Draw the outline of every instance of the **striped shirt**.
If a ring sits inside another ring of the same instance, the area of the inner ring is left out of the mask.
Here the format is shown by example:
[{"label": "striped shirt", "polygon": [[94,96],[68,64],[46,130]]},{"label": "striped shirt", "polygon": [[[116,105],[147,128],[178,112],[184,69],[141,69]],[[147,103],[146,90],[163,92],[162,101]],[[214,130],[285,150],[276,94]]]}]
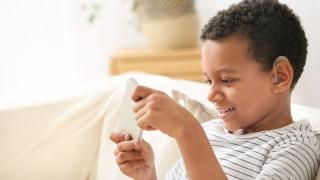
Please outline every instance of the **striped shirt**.
[{"label": "striped shirt", "polygon": [[[320,140],[312,130],[309,122],[305,120],[298,121],[282,128],[268,131],[264,131],[242,135],[237,135],[231,134],[225,131],[222,120],[212,120],[202,125],[205,131],[214,152],[227,177],[231,180],[236,179],[250,180],[251,179],[278,179],[301,180],[314,179],[318,170],[320,155]],[[180,180],[189,179],[182,159],[180,159],[176,165],[167,173],[166,180]]]}]

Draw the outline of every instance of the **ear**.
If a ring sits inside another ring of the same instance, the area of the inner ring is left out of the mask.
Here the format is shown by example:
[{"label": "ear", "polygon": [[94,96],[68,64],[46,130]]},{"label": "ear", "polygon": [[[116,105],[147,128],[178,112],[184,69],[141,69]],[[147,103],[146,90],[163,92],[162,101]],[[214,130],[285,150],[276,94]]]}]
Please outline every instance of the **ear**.
[{"label": "ear", "polygon": [[274,61],[271,78],[272,77],[271,83],[272,81],[272,91],[275,93],[281,93],[289,90],[290,91],[293,78],[293,69],[290,62],[287,58],[288,57],[280,56]]}]

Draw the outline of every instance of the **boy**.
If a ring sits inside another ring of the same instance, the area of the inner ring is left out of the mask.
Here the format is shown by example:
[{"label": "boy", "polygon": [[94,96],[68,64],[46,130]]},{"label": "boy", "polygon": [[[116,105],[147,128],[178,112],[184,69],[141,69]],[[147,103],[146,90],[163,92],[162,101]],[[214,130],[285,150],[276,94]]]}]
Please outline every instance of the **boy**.
[{"label": "boy", "polygon": [[[299,20],[288,7],[274,0],[245,0],[219,13],[209,21],[202,31],[201,38],[203,42],[201,62],[204,74],[210,87],[208,98],[219,112],[219,120],[213,120],[200,125],[193,116],[163,93],[146,87],[138,86],[132,97],[136,103],[134,108],[138,125],[145,130],[159,130],[175,139],[182,154],[182,159],[167,173],[167,179],[191,179],[195,180],[214,179],[313,179],[317,173],[320,154],[320,147],[319,140],[311,130],[310,124],[305,120],[293,122],[290,110],[290,102],[291,92],[302,73],[307,53],[307,41]],[[141,139],[137,140],[130,140],[130,134],[115,132],[110,137],[117,145],[115,156],[120,169],[125,174],[135,179],[156,179],[153,153],[149,144]]]}]

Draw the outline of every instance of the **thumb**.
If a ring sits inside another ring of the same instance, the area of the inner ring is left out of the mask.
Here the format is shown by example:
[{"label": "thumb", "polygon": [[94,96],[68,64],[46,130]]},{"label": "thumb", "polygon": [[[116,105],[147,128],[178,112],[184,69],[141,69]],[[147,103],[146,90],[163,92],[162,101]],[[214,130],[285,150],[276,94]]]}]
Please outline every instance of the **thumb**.
[{"label": "thumb", "polygon": [[145,98],[153,93],[157,92],[161,92],[160,91],[144,86],[138,85],[135,89],[131,97],[131,99],[135,102],[136,102],[144,98]]},{"label": "thumb", "polygon": [[148,149],[150,145],[144,140],[142,139],[144,138],[139,138],[137,139],[136,139],[134,143],[135,147],[138,151],[142,151],[140,150],[144,151]]},{"label": "thumb", "polygon": [[140,154],[143,159],[148,161],[148,162],[154,159],[154,156],[152,148],[149,143],[141,138],[138,138],[135,142],[135,147],[136,147],[138,152],[140,152]]},{"label": "thumb", "polygon": [[142,147],[143,142],[142,138],[139,138],[135,140],[134,143],[136,150],[139,150],[137,151],[141,150],[141,145]]}]

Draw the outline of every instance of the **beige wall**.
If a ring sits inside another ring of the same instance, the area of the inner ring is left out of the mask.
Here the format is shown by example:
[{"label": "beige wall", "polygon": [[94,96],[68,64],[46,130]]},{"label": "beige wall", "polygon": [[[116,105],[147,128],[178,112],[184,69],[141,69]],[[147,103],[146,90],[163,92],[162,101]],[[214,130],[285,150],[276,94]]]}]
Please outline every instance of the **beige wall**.
[{"label": "beige wall", "polygon": [[[143,35],[139,32],[132,12],[123,5],[128,1],[111,0],[99,0],[95,1],[77,0],[66,1],[62,0],[53,1],[49,0],[1,0],[0,5],[0,97],[10,94],[31,91],[41,88],[56,88],[60,86],[105,77],[108,73],[108,59],[111,53],[120,47],[147,46],[147,42]],[[295,10],[300,17],[306,31],[309,42],[309,53],[306,68],[301,80],[293,93],[293,101],[299,103],[320,108],[320,85],[319,81],[320,73],[320,17],[320,1],[314,0],[298,1],[282,0]],[[219,10],[238,0],[196,0],[202,25]],[[86,22],[87,13],[82,10],[80,5],[86,2],[103,2],[104,6],[95,24],[90,24]]]}]

